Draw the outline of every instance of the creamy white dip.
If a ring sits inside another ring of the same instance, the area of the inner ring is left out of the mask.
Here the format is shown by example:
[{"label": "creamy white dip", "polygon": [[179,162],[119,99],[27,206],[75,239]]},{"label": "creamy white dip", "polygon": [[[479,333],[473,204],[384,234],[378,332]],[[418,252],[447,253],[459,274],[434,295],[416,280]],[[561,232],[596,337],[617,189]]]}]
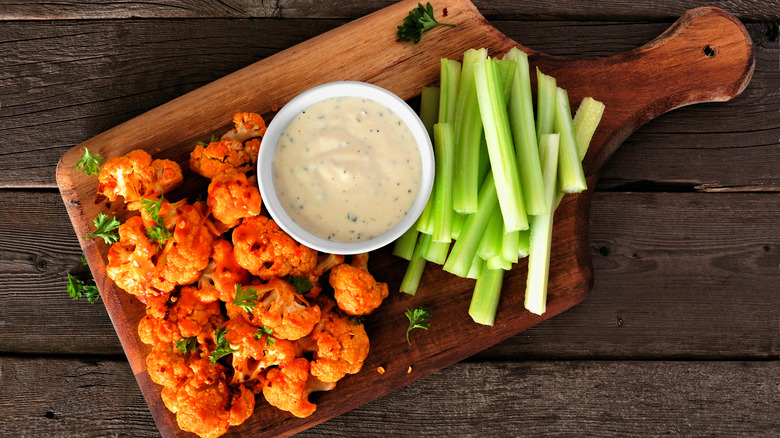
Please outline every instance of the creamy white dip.
[{"label": "creamy white dip", "polygon": [[421,179],[421,156],[411,132],[398,116],[385,106],[372,100],[358,97],[337,97],[323,100],[305,109],[292,120],[281,135],[273,159],[273,180],[280,203],[289,216],[300,226],[320,238],[338,242],[350,242],[370,239],[383,233],[399,222],[411,207],[417,195]]}]

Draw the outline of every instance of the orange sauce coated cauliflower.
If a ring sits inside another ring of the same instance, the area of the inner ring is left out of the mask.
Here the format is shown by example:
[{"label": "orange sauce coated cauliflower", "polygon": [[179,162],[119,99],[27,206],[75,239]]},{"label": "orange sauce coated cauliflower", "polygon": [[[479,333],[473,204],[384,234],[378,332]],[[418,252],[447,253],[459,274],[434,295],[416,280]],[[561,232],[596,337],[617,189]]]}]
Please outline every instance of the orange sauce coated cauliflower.
[{"label": "orange sauce coated cauliflower", "polygon": [[284,363],[295,358],[296,351],[293,343],[287,340],[277,338],[259,332],[257,327],[247,322],[242,318],[234,318],[225,323],[226,332],[225,337],[229,342],[231,348],[238,352],[233,353],[231,362],[234,372],[231,384],[237,384],[251,382],[259,383],[256,389],[260,390],[265,380],[263,373],[267,368]]},{"label": "orange sauce coated cauliflower", "polygon": [[229,138],[243,142],[247,141],[247,140],[265,135],[266,129],[266,125],[264,119],[258,114],[254,113],[242,112],[234,115],[233,120],[235,128],[229,131],[222,136],[222,139]]},{"label": "orange sauce coated cauliflower", "polygon": [[213,333],[216,327],[220,326],[225,320],[220,311],[218,302],[205,303],[199,299],[196,288],[187,286],[173,292],[167,296],[153,300],[147,305],[147,314],[140,320],[138,330],[141,342],[152,345],[163,343],[172,343],[188,337],[197,337],[199,344],[213,343]]},{"label": "orange sauce coated cauliflower", "polygon": [[242,173],[245,173],[253,169],[256,162],[259,149],[252,145],[248,148],[240,141],[229,138],[225,138],[218,141],[209,143],[206,147],[200,145],[196,146],[190,156],[189,164],[192,171],[210,179],[228,170],[235,170]]},{"label": "orange sauce coated cauliflower", "polygon": [[386,283],[377,282],[371,274],[366,270],[367,258],[363,255],[353,257],[353,265],[341,264],[332,269],[329,280],[334,289],[334,294],[338,307],[348,314],[354,316],[367,315],[377,308],[388,295],[389,291]]},{"label": "orange sauce coated cauliflower", "polygon": [[184,285],[194,283],[200,276],[202,271],[207,267],[212,250],[211,246],[214,239],[214,235],[206,224],[207,220],[203,212],[202,204],[180,206],[176,212],[177,217],[172,239],[168,240],[157,262],[159,276],[168,282],[172,282],[178,285]]},{"label": "orange sauce coated cauliflower", "polygon": [[249,183],[245,174],[231,170],[222,173],[214,177],[208,187],[208,198],[207,203],[214,218],[225,224],[227,228],[233,228],[244,218],[258,216],[261,211],[261,197],[258,187]]},{"label": "orange sauce coated cauliflower", "polygon": [[280,228],[272,219],[262,216],[258,216],[245,219],[233,232],[232,237],[236,259],[240,265],[254,275],[266,280],[275,277],[283,277],[289,275],[300,276],[304,275],[314,268],[317,262],[317,255],[316,251],[298,243]]},{"label": "orange sauce coated cauliflower", "polygon": [[119,227],[120,240],[111,246],[107,255],[108,261],[106,268],[107,275],[115,282],[118,287],[135,296],[145,303],[151,299],[173,289],[173,284],[156,283],[156,288],[152,288],[151,284],[155,274],[155,264],[158,251],[157,245],[149,242],[145,234],[145,229],[141,217],[135,216],[130,218]]},{"label": "orange sauce coated cauliflower", "polygon": [[262,391],[265,398],[270,404],[282,410],[287,411],[300,418],[306,417],[314,413],[317,406],[308,400],[309,395],[315,391],[326,391],[335,387],[335,383],[322,383],[316,377],[309,375],[309,362],[304,358],[298,358],[271,369],[267,372],[267,381]]},{"label": "orange sauce coated cauliflower", "polygon": [[138,202],[141,198],[158,199],[162,193],[166,193],[180,186],[183,181],[183,174],[180,166],[174,161],[161,159],[153,160],[149,153],[139,149],[130,152],[123,156],[109,159],[102,167],[99,176],[98,195],[105,197],[110,201],[115,201],[118,196],[122,196],[126,203]]}]

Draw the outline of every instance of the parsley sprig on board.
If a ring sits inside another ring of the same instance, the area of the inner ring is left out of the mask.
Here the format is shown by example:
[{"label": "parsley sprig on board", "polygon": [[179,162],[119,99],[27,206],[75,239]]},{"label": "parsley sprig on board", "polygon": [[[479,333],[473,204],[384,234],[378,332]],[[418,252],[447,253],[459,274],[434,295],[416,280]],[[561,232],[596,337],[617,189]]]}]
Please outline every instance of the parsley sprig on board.
[{"label": "parsley sprig on board", "polygon": [[98,289],[93,280],[91,280],[91,284],[87,284],[83,281],[67,273],[68,281],[67,291],[72,299],[76,300],[84,296],[90,303],[94,304],[100,297]]},{"label": "parsley sprig on board", "polygon": [[257,291],[251,286],[243,287],[236,283],[233,303],[231,304],[242,308],[248,312],[253,312],[257,304],[258,298]]},{"label": "parsley sprig on board", "polygon": [[95,232],[84,237],[85,239],[94,237],[98,237],[102,238],[106,244],[111,244],[117,242],[119,239],[119,235],[114,230],[118,229],[121,224],[117,218],[101,213],[93,220],[96,229]]},{"label": "parsley sprig on board", "polygon": [[149,242],[158,244],[158,248],[161,248],[167,240],[174,236],[165,226],[164,221],[159,215],[164,197],[161,193],[160,198],[156,200],[141,198],[141,202],[142,206],[156,224],[150,228],[147,228],[145,234]]},{"label": "parsley sprig on board", "polygon": [[408,16],[403,19],[403,24],[397,27],[397,34],[398,38],[404,41],[412,41],[415,45],[419,42],[424,32],[441,25],[448,26],[456,26],[456,24],[448,23],[440,23],[434,17],[434,13],[432,5],[429,1],[425,7],[419,2],[417,8],[413,9],[409,12]]},{"label": "parsley sprig on board", "polygon": [[87,148],[84,148],[84,154],[80,160],[76,165],[76,167],[87,175],[99,174],[100,167],[105,160],[99,155],[90,153]]},{"label": "parsley sprig on board", "polygon": [[225,338],[225,334],[226,330],[225,327],[220,327],[215,330],[214,335],[216,346],[215,350],[211,353],[210,357],[210,361],[211,365],[215,365],[218,360],[228,355],[238,352],[240,350],[231,348],[229,341]]},{"label": "parsley sprig on board", "polygon": [[428,330],[430,326],[429,319],[431,316],[431,312],[427,308],[423,307],[419,307],[414,309],[408,309],[405,313],[410,322],[406,334],[408,343],[411,344],[409,336],[411,330],[417,328],[421,329]]}]

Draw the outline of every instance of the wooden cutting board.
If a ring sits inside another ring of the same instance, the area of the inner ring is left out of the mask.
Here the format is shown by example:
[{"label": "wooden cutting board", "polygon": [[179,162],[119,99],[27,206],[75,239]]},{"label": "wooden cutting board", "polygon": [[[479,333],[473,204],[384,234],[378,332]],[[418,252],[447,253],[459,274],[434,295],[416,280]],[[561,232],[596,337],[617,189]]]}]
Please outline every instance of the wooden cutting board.
[{"label": "wooden cutting board", "polygon": [[[408,100],[420,94],[421,87],[438,82],[440,57],[460,60],[466,49],[487,47],[491,56],[501,55],[515,45],[530,54],[531,64],[556,77],[559,85],[567,89],[574,107],[587,95],[606,103],[604,117],[583,163],[590,188],[595,185],[601,167],[620,144],[642,124],[671,109],[699,102],[726,101],[740,94],[752,76],[754,60],[751,40],[742,24],[731,15],[717,8],[699,8],[686,12],[669,30],[643,47],[613,57],[591,60],[575,60],[546,55],[520,45],[493,28],[467,0],[436,0],[436,16],[443,22],[457,23],[457,28],[439,27],[425,34],[419,45],[396,41],[395,28],[418,1],[403,1],[276,54],[174,100],[88,140],[68,151],[59,161],[56,179],[77,235],[84,236],[92,231],[92,220],[101,212],[115,212],[122,220],[127,214],[117,205],[95,204],[97,177],[82,174],[74,168],[85,148],[109,159],[141,147],[157,158],[170,158],[180,163],[185,171],[185,187],[169,194],[171,200],[203,192],[207,181],[187,170],[188,157],[196,142],[226,130],[235,111],[253,111],[272,119],[272,106],[282,106],[300,92],[323,83],[340,80],[366,81],[385,88]],[[241,426],[231,428],[229,434],[244,436],[288,435],[345,412],[480,351],[581,302],[591,288],[593,277],[587,233],[591,189],[579,195],[567,195],[555,215],[547,313],[540,317],[523,310],[526,265],[523,260],[507,274],[495,326],[491,328],[472,323],[467,313],[473,281],[456,278],[429,264],[416,297],[397,292],[407,262],[394,258],[387,247],[371,255],[370,269],[379,280],[389,282],[391,296],[366,322],[372,348],[362,371],[339,382],[336,390],[311,397],[319,405],[316,414],[301,420],[269,406],[259,396],[254,415]],[[115,287],[104,271],[108,246],[96,239],[80,240],[102,297],[155,421],[164,436],[186,435],[178,429],[174,416],[163,407],[159,387],[150,381],[145,369],[145,356],[150,348],[139,341],[135,327],[145,311],[142,303]],[[422,305],[429,307],[433,312],[430,331],[413,331],[411,346],[404,335],[408,324],[404,310]],[[386,369],[384,375],[376,372],[378,365]]]}]

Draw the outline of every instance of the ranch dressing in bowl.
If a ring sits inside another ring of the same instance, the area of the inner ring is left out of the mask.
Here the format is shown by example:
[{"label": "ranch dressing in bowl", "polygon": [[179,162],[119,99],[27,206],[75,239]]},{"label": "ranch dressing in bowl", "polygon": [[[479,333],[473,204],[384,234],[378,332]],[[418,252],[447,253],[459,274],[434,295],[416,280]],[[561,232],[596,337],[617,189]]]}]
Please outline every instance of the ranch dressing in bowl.
[{"label": "ranch dressing in bowl", "polygon": [[431,141],[423,124],[413,109],[396,95],[380,87],[362,82],[343,81],[328,83],[309,89],[291,100],[272,119],[261,144],[258,160],[258,182],[264,206],[280,227],[300,243],[322,252],[347,255],[368,252],[390,244],[415,224],[430,197],[435,171]]},{"label": "ranch dressing in bowl", "polygon": [[351,242],[371,239],[387,231],[400,221],[411,207],[419,190],[421,175],[421,157],[415,140],[410,130],[398,115],[382,104],[370,99],[352,96],[340,96],[322,100],[304,109],[288,124],[278,141],[273,159],[273,179],[276,193],[283,208],[296,223],[318,237],[337,242]]}]

